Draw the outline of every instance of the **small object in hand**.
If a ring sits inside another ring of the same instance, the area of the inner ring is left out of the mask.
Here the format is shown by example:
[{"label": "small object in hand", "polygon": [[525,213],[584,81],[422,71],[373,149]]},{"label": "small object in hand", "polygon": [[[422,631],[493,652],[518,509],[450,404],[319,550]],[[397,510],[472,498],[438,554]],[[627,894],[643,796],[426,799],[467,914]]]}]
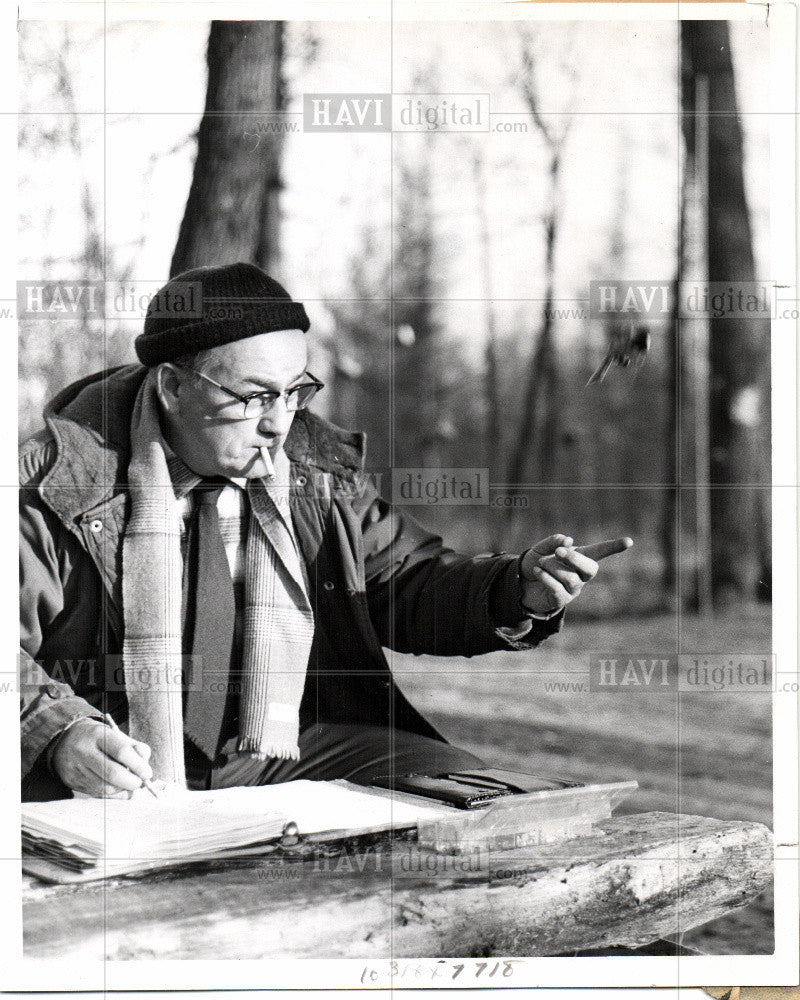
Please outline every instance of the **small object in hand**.
[{"label": "small object in hand", "polygon": [[[142,786],[148,790],[152,796],[158,799],[159,795],[151,781],[142,778]],[[104,717],[106,722],[111,728],[117,732],[122,732],[111,715],[105,712]]]},{"label": "small object in hand", "polygon": [[583,546],[577,546],[576,551],[583,554],[596,561],[607,558],[609,556],[623,552],[632,547],[634,543],[632,539],[626,535],[615,539],[611,539]]},{"label": "small object in hand", "polygon": [[630,324],[630,326],[615,332],[607,354],[599,366],[587,382],[587,386],[602,380],[611,366],[615,363],[621,367],[627,367],[632,363],[642,363],[650,345],[650,336],[648,328],[643,325]]}]

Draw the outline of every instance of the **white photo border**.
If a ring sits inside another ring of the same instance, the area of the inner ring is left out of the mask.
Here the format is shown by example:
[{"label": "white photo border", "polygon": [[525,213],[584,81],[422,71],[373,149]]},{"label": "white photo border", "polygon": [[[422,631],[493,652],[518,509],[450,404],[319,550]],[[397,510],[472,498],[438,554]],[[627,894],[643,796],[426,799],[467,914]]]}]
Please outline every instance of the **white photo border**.
[{"label": "white photo border", "polygon": [[[183,20],[280,18],[290,20],[514,20],[639,20],[716,19],[738,21],[769,17],[771,62],[771,244],[774,280],[797,299],[795,158],[796,154],[795,6],[791,4],[707,3],[692,4],[654,3],[397,3],[283,2],[268,3],[25,3],[18,5],[22,20]],[[18,798],[19,751],[15,693],[1,690],[0,705],[4,768],[0,773],[5,806],[0,823],[0,897],[3,901],[2,978],[7,990],[77,990],[266,989],[389,990],[388,962],[363,959],[97,962],[97,966],[22,958]],[[784,985],[798,982],[798,714],[796,700],[776,693],[774,700],[773,766],[776,860],[774,956],[739,956],[586,958],[576,962],[565,958],[528,958],[517,968],[512,987],[577,987],[613,983],[619,987],[697,985],[708,982]],[[797,323],[772,321],[773,597],[773,645],[779,671],[798,677],[798,544]],[[0,91],[3,179],[10,194],[15,188],[16,111],[15,102],[16,30],[14,4],[5,4],[2,11],[2,64],[6,85]],[[0,445],[0,518],[8,553],[13,552],[12,527],[16,519],[16,397],[8,391],[0,396],[4,433]],[[18,587],[11,557],[2,565],[2,675],[16,670],[11,638],[15,634]],[[1,241],[0,299],[15,302],[16,259],[13,239]],[[15,319],[0,317],[3,372],[16,371],[17,339]],[[5,234],[17,231],[13,196],[0,202]],[[388,973],[380,982],[360,984],[363,967],[384,964]]]}]

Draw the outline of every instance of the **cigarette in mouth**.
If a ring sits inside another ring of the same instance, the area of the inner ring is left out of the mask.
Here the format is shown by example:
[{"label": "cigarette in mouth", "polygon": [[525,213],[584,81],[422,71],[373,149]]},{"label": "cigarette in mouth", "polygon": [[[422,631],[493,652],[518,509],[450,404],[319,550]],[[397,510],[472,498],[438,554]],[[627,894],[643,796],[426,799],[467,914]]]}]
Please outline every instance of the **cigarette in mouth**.
[{"label": "cigarette in mouth", "polygon": [[274,478],[275,474],[275,469],[268,448],[264,446],[259,448],[262,460],[267,470],[267,473],[270,478]]}]

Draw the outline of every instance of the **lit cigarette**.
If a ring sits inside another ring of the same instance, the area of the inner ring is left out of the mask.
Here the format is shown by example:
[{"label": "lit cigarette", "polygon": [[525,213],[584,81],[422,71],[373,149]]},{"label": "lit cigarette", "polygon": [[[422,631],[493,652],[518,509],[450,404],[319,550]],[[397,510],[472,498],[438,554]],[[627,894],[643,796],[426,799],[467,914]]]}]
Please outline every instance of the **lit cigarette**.
[{"label": "lit cigarette", "polygon": [[275,478],[275,469],[268,449],[264,446],[259,448],[262,460],[267,470],[268,478]]}]

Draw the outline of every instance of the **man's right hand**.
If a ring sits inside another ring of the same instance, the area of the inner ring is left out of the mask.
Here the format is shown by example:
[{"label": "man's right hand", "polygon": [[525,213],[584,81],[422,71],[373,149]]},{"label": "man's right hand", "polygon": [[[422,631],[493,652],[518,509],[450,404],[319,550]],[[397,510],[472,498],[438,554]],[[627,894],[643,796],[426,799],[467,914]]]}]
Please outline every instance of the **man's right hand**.
[{"label": "man's right hand", "polygon": [[71,789],[96,797],[112,797],[141,788],[143,781],[152,779],[153,773],[148,761],[151,751],[148,745],[135,740],[103,723],[93,719],[86,719],[75,723],[59,737],[52,753],[51,766],[63,782]]}]

